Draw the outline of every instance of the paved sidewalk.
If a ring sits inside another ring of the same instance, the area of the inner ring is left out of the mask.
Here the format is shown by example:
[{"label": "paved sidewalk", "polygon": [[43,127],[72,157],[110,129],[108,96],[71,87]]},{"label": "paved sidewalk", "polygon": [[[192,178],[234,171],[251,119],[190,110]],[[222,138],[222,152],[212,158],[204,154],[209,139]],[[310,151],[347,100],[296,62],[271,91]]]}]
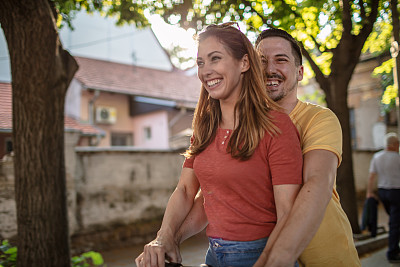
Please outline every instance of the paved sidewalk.
[{"label": "paved sidewalk", "polygon": [[386,253],[387,247],[385,247],[381,249],[372,253],[369,253],[365,255],[365,256],[361,258],[361,263],[362,267],[400,267],[400,263],[394,264],[389,263],[386,259]]}]

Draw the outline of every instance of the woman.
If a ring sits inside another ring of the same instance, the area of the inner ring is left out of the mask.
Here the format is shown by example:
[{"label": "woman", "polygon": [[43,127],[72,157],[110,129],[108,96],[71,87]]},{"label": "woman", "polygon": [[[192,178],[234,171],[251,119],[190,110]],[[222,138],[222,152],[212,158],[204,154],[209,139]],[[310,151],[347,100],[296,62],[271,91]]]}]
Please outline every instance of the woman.
[{"label": "woman", "polygon": [[136,260],[137,266],[164,266],[165,255],[168,260],[181,260],[176,257],[178,248],[174,244],[174,236],[191,208],[195,197],[200,187],[204,196],[204,206],[208,220],[207,232],[210,242],[206,257],[206,264],[213,266],[253,266],[266,245],[269,236],[273,235],[270,240],[275,239],[293,203],[302,182],[302,156],[297,131],[287,115],[279,111],[279,107],[271,101],[265,92],[261,64],[253,46],[241,31],[229,24],[211,25],[198,35],[198,76],[202,84],[201,91],[193,122],[193,135],[190,148],[186,151],[186,157],[179,182],[168,203],[161,227],[155,240],[146,245],[144,251]]}]

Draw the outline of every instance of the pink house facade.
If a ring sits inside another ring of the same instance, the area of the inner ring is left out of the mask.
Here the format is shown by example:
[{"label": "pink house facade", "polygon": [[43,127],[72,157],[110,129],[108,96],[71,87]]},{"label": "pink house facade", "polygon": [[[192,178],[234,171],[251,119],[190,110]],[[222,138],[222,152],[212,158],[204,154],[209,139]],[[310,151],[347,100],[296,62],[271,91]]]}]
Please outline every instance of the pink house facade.
[{"label": "pink house facade", "polygon": [[190,131],[193,114],[200,90],[200,83],[197,77],[192,75],[186,75],[182,70],[165,71],[86,58],[76,57],[79,69],[67,93],[65,114],[83,123],[88,123],[104,131],[104,136],[92,138],[88,145],[104,147],[113,146],[131,146],[143,149],[174,149],[188,145],[188,135]]}]

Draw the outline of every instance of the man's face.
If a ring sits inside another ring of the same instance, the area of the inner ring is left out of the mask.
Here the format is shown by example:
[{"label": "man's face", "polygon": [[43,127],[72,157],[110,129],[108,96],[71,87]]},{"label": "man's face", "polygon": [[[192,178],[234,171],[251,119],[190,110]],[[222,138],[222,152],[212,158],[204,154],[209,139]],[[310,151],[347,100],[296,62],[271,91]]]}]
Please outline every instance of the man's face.
[{"label": "man's face", "polygon": [[290,42],[283,38],[279,37],[268,37],[259,42],[257,49],[261,52],[267,92],[272,99],[277,102],[283,101],[287,97],[297,97],[297,88],[298,82],[302,80],[303,76],[303,66],[297,66],[295,61]]}]

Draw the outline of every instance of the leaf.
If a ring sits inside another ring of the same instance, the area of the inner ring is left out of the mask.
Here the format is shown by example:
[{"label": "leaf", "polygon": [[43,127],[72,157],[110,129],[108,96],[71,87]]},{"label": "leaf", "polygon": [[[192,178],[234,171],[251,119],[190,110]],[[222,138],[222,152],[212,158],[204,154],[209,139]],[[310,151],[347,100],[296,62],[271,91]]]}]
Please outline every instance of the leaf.
[{"label": "leaf", "polygon": [[90,252],[83,253],[82,256],[86,258],[91,258],[93,264],[97,266],[103,264],[104,262],[103,258],[100,253],[92,251],[88,251]]}]

